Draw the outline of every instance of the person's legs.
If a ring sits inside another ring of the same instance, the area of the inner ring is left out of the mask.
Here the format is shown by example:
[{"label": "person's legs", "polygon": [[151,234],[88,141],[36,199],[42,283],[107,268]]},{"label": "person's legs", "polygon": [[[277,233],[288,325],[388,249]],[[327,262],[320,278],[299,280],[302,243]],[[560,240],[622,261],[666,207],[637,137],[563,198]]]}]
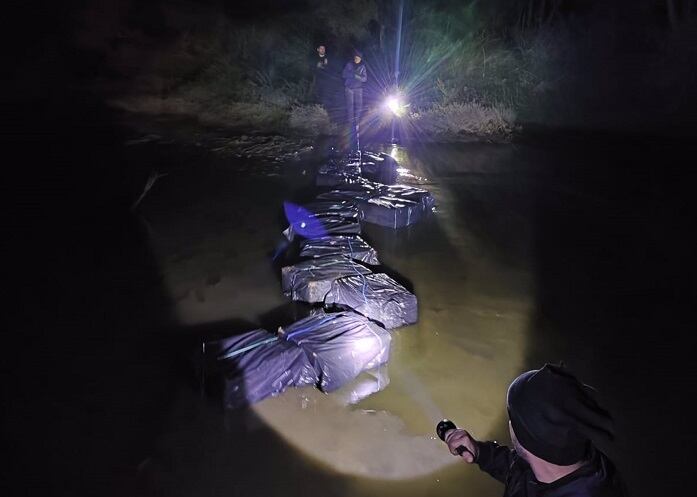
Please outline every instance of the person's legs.
[{"label": "person's legs", "polygon": [[354,99],[355,111],[356,123],[360,123],[363,107],[363,88],[359,88],[354,90]]},{"label": "person's legs", "polygon": [[352,129],[354,122],[354,91],[349,88],[345,88],[346,107],[347,113],[347,122]]}]

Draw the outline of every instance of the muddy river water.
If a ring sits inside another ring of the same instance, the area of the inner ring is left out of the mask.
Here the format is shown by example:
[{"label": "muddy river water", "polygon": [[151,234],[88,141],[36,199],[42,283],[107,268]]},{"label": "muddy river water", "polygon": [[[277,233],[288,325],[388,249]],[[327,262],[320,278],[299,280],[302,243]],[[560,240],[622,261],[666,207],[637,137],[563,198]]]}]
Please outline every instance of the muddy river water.
[{"label": "muddy river water", "polygon": [[[213,399],[201,399],[194,384],[180,386],[151,453],[138,468],[144,486],[162,495],[407,496],[501,496],[502,485],[450,455],[434,433],[436,421],[449,417],[479,438],[508,442],[505,394],[509,382],[523,371],[562,359],[586,381],[598,387],[602,399],[618,418],[618,442],[604,449],[616,460],[636,494],[641,472],[650,468],[648,460],[633,456],[638,446],[631,433],[642,424],[643,389],[635,384],[637,366],[656,345],[627,346],[628,329],[644,318],[630,311],[645,302],[647,287],[629,274],[640,257],[629,244],[661,237],[645,225],[649,209],[634,198],[652,194],[650,178],[636,179],[642,193],[627,194],[612,187],[619,173],[591,165],[615,152],[588,154],[580,144],[577,153],[523,144],[381,147],[400,162],[400,182],[428,188],[436,199],[436,213],[417,225],[396,231],[366,224],[363,237],[377,249],[381,261],[414,291],[419,301],[419,323],[393,332],[391,361],[384,368],[385,388],[356,404],[346,405],[347,389],[328,396],[310,388],[290,390],[245,410],[224,414]],[[281,293],[278,274],[271,256],[282,242],[282,201],[308,199],[312,196],[313,168],[305,164],[266,166],[211,159],[192,169],[178,169],[161,179],[143,204],[142,213],[169,302],[167,316],[171,327],[189,338],[207,330],[238,332],[261,326],[271,330],[290,321],[297,311]],[[668,408],[655,416],[668,419]]]}]

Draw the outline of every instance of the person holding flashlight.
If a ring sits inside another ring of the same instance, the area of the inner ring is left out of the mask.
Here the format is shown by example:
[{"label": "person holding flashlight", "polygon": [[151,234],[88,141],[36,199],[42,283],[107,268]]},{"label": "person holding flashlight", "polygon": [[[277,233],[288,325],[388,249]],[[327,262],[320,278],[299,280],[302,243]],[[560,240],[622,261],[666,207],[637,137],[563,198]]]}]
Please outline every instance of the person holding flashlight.
[{"label": "person holding flashlight", "polygon": [[469,464],[477,463],[481,469],[505,484],[504,497],[620,497],[628,495],[612,462],[594,446],[593,440],[613,438],[612,420],[608,412],[599,406],[592,394],[592,388],[580,382],[562,366],[546,364],[543,368],[526,372],[514,380],[509,387],[507,397],[509,428],[513,449],[500,445],[492,441],[480,442],[465,430],[456,428],[452,422],[444,420],[437,426],[438,435],[446,442],[451,453],[460,457]]},{"label": "person holding flashlight", "polygon": [[363,54],[358,50],[354,50],[353,60],[347,62],[342,72],[342,77],[344,80],[347,114],[352,146],[358,143],[358,131],[363,105],[363,86],[367,81],[367,72],[365,64],[363,62]]}]

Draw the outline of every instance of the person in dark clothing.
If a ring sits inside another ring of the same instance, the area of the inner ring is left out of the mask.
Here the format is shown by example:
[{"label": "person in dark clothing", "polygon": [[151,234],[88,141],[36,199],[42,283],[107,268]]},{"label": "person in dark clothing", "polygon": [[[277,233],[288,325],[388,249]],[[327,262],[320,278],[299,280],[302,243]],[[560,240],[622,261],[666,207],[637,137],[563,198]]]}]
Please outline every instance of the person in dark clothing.
[{"label": "person in dark clothing", "polygon": [[325,45],[319,45],[316,49],[316,56],[312,58],[313,71],[314,77],[314,89],[316,101],[322,105],[328,111],[331,105],[331,85],[332,81],[331,68],[327,54]]},{"label": "person in dark clothing", "polygon": [[356,144],[360,120],[363,107],[363,86],[367,81],[367,72],[366,67],[362,60],[363,57],[360,51],[354,49],[354,56],[352,61],[347,62],[342,72],[342,77],[344,80],[347,114],[347,120],[352,138],[352,144]]},{"label": "person in dark clothing", "polygon": [[[608,412],[601,408],[592,395],[592,388],[580,382],[562,366],[546,364],[543,368],[526,372],[514,380],[508,389],[507,402],[512,449],[491,441],[481,442],[474,439],[466,430],[452,429],[444,435],[451,453],[461,456],[467,463],[477,463],[481,469],[506,485],[503,497],[625,497],[627,493],[617,471],[611,461],[593,445],[593,440],[613,438],[612,420]],[[468,450],[458,451],[462,445]]]}]

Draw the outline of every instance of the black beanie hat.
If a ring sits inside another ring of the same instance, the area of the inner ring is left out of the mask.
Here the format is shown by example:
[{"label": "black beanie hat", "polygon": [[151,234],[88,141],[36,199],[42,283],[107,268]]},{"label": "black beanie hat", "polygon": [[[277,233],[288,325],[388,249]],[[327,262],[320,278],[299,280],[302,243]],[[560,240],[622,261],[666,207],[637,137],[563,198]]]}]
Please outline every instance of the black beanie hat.
[{"label": "black beanie hat", "polygon": [[589,441],[601,438],[612,439],[614,435],[611,418],[608,412],[600,407],[592,395],[593,389],[578,380],[562,366],[546,364],[543,368],[523,373],[510,384],[507,395],[507,407],[513,430],[520,444],[531,453],[548,462],[559,465],[571,465],[583,459],[588,449]]}]

